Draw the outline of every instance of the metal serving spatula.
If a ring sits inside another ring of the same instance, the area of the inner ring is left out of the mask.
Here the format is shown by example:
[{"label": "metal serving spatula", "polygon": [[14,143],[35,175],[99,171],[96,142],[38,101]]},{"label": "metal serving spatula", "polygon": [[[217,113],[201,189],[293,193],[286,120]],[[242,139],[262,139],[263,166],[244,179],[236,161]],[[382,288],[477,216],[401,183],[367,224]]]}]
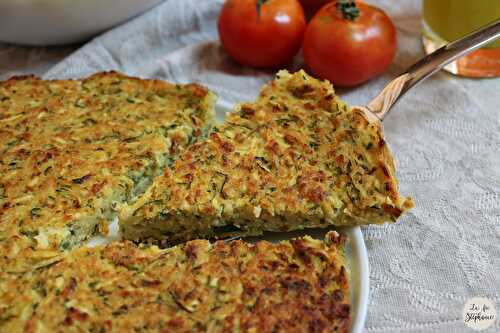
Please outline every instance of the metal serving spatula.
[{"label": "metal serving spatula", "polygon": [[378,122],[382,121],[392,107],[402,95],[423,80],[440,70],[451,62],[493,41],[500,37],[500,19],[481,28],[462,38],[452,42],[440,48],[423,58],[413,65],[402,74],[394,79],[366,106],[354,106],[353,108],[361,109],[365,114],[368,120],[372,122]]}]

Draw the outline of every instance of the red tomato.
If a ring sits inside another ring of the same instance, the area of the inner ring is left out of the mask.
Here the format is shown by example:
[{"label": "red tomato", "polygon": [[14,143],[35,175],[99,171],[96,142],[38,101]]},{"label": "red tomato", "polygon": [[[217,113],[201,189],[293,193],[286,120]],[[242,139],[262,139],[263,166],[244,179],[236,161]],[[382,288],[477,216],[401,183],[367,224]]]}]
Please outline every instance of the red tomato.
[{"label": "red tomato", "polygon": [[[396,30],[390,18],[381,10],[365,3],[349,1],[337,1],[326,5],[313,17],[306,30],[303,45],[304,58],[306,66],[316,76],[327,79],[337,86],[354,86],[364,82],[384,72],[393,60],[396,49]],[[356,13],[356,7],[360,10]]]},{"label": "red tomato", "polygon": [[218,21],[218,28],[221,41],[225,50],[239,63],[255,67],[264,67],[271,68],[284,66],[292,62],[293,58],[301,47],[303,35],[306,27],[306,23],[303,10],[298,0],[227,0],[223,6]]}]

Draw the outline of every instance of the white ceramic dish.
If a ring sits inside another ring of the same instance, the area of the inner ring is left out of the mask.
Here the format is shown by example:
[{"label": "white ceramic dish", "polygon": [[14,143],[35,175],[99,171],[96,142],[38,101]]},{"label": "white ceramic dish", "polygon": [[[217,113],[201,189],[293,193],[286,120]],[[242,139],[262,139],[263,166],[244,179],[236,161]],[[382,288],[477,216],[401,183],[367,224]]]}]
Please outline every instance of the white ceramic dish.
[{"label": "white ceramic dish", "polygon": [[[346,249],[346,256],[348,260],[350,271],[351,292],[350,299],[352,306],[352,322],[351,333],[362,333],[366,317],[368,303],[369,285],[369,269],[367,252],[362,233],[359,227],[352,228],[336,228],[335,230],[345,233],[348,237]],[[283,233],[267,233],[260,237],[250,237],[245,239],[249,241],[265,240],[275,242],[301,236],[309,235],[317,239],[324,239],[324,235],[329,230],[319,229],[310,229],[306,230]],[[98,236],[91,239],[87,245],[94,246],[108,243],[112,241],[121,239],[118,226],[118,221],[116,218],[110,226],[109,233],[107,237]],[[232,110],[232,105],[223,101],[219,100],[216,107],[216,117],[219,122],[222,122],[226,114]]]},{"label": "white ceramic dish", "polygon": [[73,43],[87,40],[93,36],[145,11],[162,1],[162,0],[64,0],[0,0],[0,41],[18,44],[35,45],[52,45]]}]

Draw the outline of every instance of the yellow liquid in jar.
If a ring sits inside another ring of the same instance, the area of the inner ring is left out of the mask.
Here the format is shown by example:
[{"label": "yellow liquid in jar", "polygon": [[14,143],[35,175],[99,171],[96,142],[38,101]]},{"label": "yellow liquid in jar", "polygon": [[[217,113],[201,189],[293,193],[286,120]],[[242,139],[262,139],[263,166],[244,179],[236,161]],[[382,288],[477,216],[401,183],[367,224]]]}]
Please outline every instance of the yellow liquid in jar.
[{"label": "yellow liquid in jar", "polygon": [[[495,20],[500,19],[500,0],[423,0],[423,19],[433,33],[445,41],[449,42],[457,39]],[[488,48],[500,48],[500,39],[486,46]]]}]

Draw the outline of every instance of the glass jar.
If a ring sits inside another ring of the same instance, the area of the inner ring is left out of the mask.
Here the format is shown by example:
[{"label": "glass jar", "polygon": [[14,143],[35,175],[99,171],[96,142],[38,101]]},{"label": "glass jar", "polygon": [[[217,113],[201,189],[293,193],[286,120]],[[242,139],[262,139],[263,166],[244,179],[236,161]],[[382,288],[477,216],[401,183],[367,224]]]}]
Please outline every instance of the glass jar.
[{"label": "glass jar", "polygon": [[[455,40],[487,24],[500,18],[500,0],[423,0],[422,8],[423,26],[423,42],[426,53],[428,54],[451,41]],[[493,77],[500,76],[500,39],[483,48],[469,54],[449,64],[445,69],[453,74],[471,77]]]}]

